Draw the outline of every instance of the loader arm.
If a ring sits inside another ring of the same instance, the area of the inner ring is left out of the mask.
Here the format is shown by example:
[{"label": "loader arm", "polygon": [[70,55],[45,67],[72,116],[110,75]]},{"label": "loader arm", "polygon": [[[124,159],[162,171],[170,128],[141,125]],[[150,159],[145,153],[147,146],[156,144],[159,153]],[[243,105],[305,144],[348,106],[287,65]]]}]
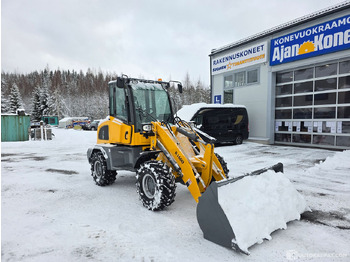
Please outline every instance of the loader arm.
[{"label": "loader arm", "polygon": [[[166,162],[175,172],[175,177],[180,177],[192,195],[196,202],[212,181],[213,175],[216,180],[221,180],[225,178],[224,172],[219,162],[214,153],[214,148],[212,144],[205,143],[193,130],[186,129],[177,125],[168,126],[159,122],[152,122],[154,135],[151,139],[151,149],[163,151],[157,158]],[[200,150],[195,150],[190,140],[194,141],[194,142]]]}]

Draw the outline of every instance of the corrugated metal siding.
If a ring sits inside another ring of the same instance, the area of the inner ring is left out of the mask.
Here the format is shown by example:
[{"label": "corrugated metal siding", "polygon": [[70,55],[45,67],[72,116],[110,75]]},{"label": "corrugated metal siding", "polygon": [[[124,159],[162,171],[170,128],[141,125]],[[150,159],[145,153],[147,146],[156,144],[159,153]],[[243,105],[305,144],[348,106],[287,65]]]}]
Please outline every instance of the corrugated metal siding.
[{"label": "corrugated metal siding", "polygon": [[30,125],[30,116],[7,115],[1,115],[1,140],[2,142],[11,141],[25,141],[29,140],[28,129]]}]

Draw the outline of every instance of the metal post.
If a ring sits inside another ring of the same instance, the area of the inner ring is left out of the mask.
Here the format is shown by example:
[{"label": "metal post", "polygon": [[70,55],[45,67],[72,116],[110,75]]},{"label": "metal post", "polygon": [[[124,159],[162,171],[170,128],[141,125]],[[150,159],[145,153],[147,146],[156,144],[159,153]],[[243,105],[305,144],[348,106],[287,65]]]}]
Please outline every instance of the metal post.
[{"label": "metal post", "polygon": [[41,138],[42,141],[44,137],[44,132],[43,127],[44,129],[43,123],[44,123],[41,119],[40,124]]}]

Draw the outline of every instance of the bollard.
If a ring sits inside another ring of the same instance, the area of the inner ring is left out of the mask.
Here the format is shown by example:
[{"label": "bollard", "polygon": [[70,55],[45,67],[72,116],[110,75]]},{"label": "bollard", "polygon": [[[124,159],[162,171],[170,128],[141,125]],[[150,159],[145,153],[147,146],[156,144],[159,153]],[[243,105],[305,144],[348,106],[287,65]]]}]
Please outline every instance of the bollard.
[{"label": "bollard", "polygon": [[44,135],[44,123],[41,119],[40,124],[40,128],[41,136],[41,140],[45,140]]}]

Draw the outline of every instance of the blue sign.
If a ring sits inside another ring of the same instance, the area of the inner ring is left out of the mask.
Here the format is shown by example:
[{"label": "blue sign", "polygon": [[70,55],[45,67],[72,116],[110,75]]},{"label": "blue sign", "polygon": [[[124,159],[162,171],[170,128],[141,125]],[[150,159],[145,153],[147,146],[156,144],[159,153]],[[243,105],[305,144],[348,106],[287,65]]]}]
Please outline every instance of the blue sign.
[{"label": "blue sign", "polygon": [[350,48],[350,15],[348,15],[320,24],[289,34],[271,40],[270,51],[270,65],[272,66],[298,60],[344,50]]},{"label": "blue sign", "polygon": [[221,104],[221,97],[223,96],[219,95],[215,95],[214,98],[214,104]]}]

